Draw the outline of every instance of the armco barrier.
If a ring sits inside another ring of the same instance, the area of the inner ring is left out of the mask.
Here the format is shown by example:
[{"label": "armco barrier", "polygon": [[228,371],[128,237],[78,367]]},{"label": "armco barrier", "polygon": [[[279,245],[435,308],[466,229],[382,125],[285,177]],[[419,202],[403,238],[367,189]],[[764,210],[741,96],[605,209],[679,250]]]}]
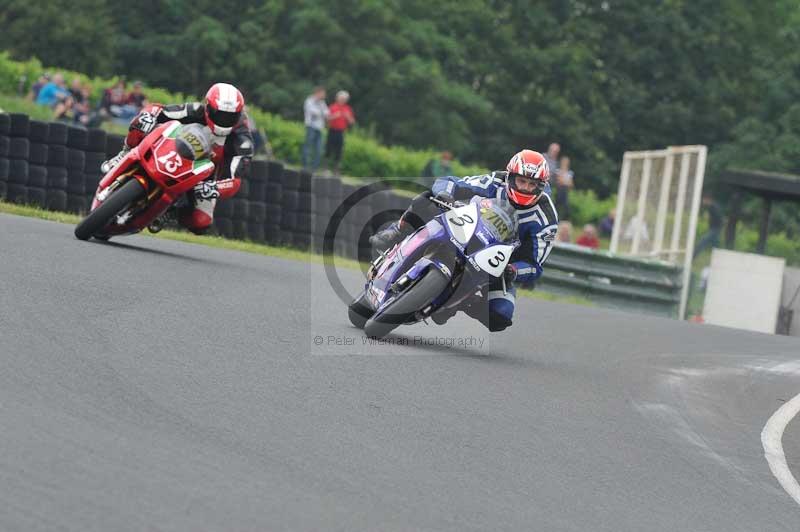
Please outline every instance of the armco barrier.
[{"label": "armco barrier", "polygon": [[682,268],[662,261],[623,257],[574,245],[564,244],[555,246],[547,261],[544,273],[537,283],[537,287],[549,292],[584,297],[601,305],[650,314],[674,317],[678,315],[682,282]]},{"label": "armco barrier", "polygon": [[[312,177],[309,173],[287,168],[277,161],[253,161],[251,175],[235,198],[218,204],[215,214],[215,230],[220,236],[322,251],[325,233],[330,224],[337,227],[334,243],[334,253],[351,258],[368,259],[371,252],[367,238],[381,225],[396,218],[408,206],[409,198],[395,193],[379,182],[359,191],[361,200],[351,207],[346,201],[358,188],[333,177]],[[86,212],[100,179],[100,164],[108,157],[118,152],[123,142],[123,136],[107,134],[101,129],[86,129],[62,123],[31,120],[25,114],[0,114],[0,198],[13,202],[80,214]],[[557,247],[551,253],[545,272],[536,287],[549,291],[587,297],[599,303],[664,315],[674,315],[680,288],[680,274],[675,268],[661,263],[616,257],[579,248]]]}]

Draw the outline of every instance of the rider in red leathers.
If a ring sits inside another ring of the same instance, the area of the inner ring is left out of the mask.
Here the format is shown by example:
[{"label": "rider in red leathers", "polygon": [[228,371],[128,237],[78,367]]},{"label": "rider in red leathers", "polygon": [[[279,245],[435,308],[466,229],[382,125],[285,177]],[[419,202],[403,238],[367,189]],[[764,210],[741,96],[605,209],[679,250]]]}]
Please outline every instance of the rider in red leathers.
[{"label": "rider in red leathers", "polygon": [[212,144],[212,159],[217,168],[214,177],[199,184],[194,188],[191,207],[179,211],[179,222],[195,234],[203,234],[211,227],[215,206],[218,199],[226,199],[234,196],[240,187],[241,179],[248,177],[250,163],[254,154],[254,142],[248,126],[246,115],[243,111],[244,99],[240,91],[232,85],[225,83],[216,83],[207,91],[204,104],[196,102],[171,105],[148,105],[132,120],[122,151],[116,156],[103,163],[100,169],[104,174],[111,170],[131,149],[135,147],[159,124],[172,120],[177,120],[185,124],[197,123],[207,126],[211,132]]}]

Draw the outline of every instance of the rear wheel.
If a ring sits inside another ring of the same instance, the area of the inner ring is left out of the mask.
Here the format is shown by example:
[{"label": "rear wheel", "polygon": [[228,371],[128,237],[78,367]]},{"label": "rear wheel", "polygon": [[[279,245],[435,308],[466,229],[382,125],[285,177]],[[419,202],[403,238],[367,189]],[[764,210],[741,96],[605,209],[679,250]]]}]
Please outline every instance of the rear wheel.
[{"label": "rear wheel", "polygon": [[442,271],[432,266],[419,281],[400,295],[385,309],[378,315],[369,319],[364,326],[364,330],[367,336],[378,338],[384,337],[397,327],[408,320],[416,312],[423,309],[444,291],[450,280]]},{"label": "rear wheel", "polygon": [[133,203],[143,197],[146,191],[137,179],[131,179],[114,192],[99,206],[85,217],[76,227],[74,233],[77,238],[81,240],[87,240],[93,236],[100,235],[98,238],[107,240],[109,238],[100,234],[102,229],[108,225],[115,216],[126,209]]},{"label": "rear wheel", "polygon": [[348,316],[352,324],[359,329],[363,329],[368,319],[374,314],[374,310],[369,307],[366,302],[366,292],[362,291],[360,295],[348,306]]}]

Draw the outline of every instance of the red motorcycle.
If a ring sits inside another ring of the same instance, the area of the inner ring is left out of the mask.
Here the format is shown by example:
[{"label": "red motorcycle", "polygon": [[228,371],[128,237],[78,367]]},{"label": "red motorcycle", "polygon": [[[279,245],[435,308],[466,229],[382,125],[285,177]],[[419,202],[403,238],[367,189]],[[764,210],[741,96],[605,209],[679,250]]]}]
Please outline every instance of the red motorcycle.
[{"label": "red motorcycle", "polygon": [[213,174],[215,166],[211,159],[211,137],[206,127],[196,124],[184,125],[177,121],[170,121],[157,127],[134,148],[113,168],[101,179],[90,212],[75,228],[74,235],[81,240],[87,240],[93,237],[104,241],[113,236],[137,233],[155,222],[172,207],[184,199],[187,192]]}]

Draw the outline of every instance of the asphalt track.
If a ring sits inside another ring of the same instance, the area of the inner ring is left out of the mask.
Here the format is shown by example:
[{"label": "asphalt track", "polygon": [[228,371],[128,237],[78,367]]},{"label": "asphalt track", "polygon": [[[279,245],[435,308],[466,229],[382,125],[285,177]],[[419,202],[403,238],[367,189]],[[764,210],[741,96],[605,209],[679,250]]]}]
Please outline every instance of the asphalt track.
[{"label": "asphalt track", "polygon": [[[0,214],[0,530],[377,530],[708,531],[799,531],[800,508],[778,484],[765,459],[759,435],[771,414],[800,392],[800,341],[629,314],[522,299],[513,329],[490,336],[464,316],[440,327],[422,325],[406,328],[384,345],[365,345],[316,265],[142,237],[123,238],[109,244],[76,241],[67,225]],[[790,469],[800,479],[800,418],[787,426],[782,442]],[[359,278],[350,272],[344,284],[355,288]]]}]

